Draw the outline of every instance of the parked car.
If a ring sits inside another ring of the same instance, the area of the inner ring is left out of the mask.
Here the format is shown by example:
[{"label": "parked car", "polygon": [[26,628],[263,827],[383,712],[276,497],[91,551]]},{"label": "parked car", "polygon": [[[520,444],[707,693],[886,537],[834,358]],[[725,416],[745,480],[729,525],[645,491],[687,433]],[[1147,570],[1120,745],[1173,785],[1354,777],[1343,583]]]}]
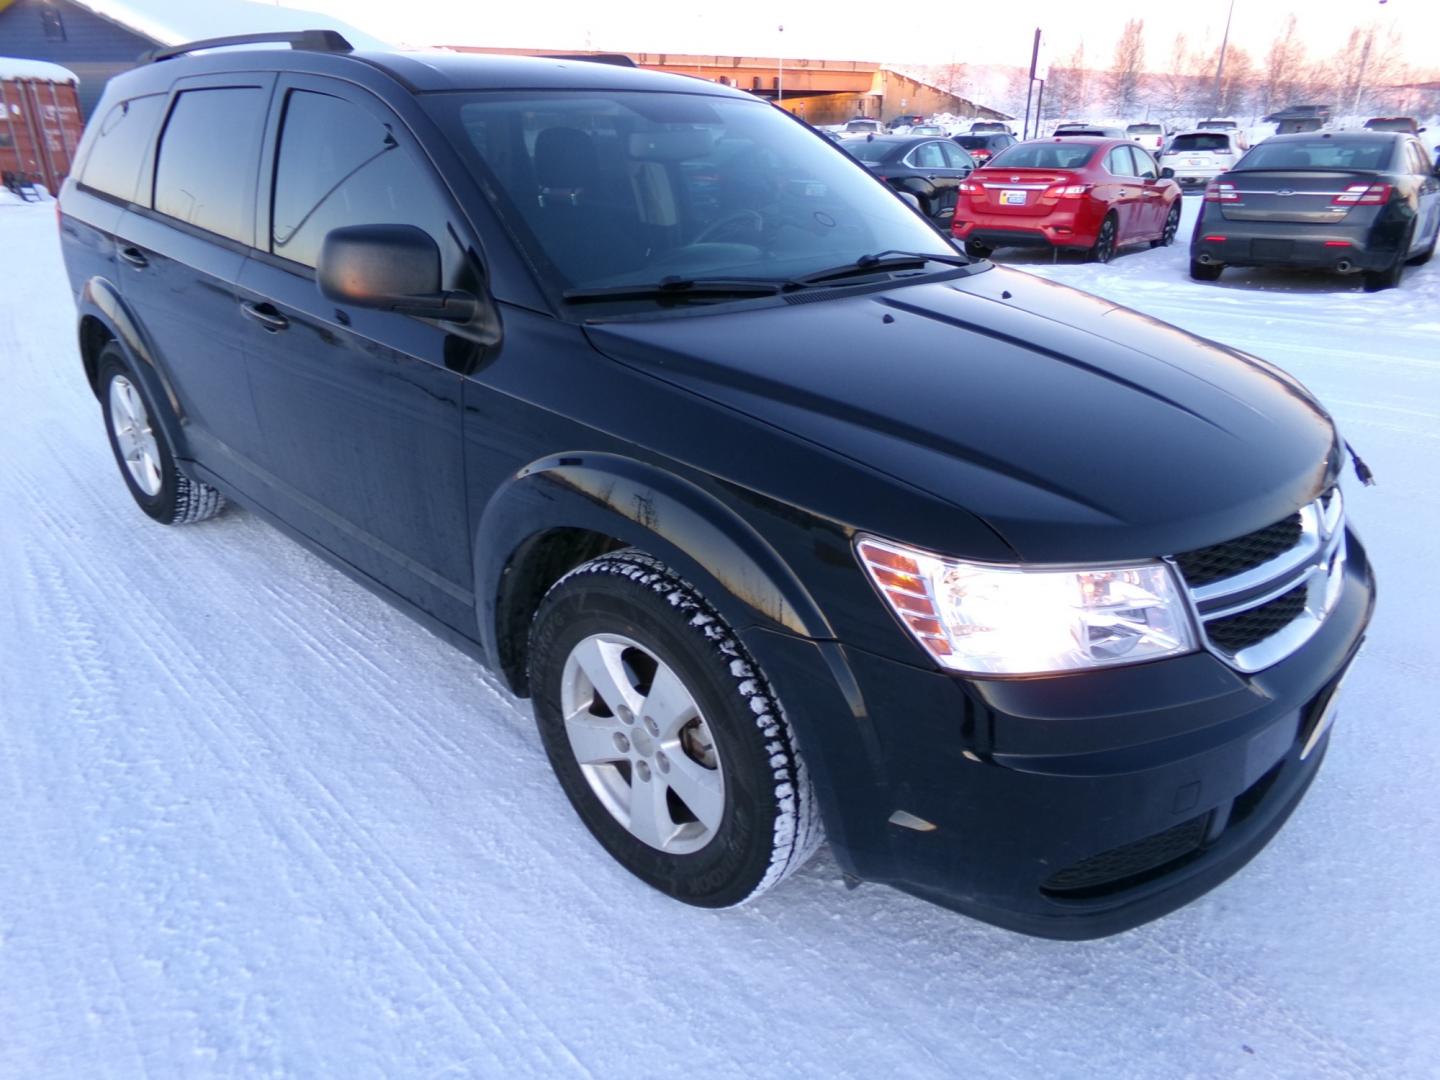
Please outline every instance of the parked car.
[{"label": "parked car", "polygon": [[[761,99],[688,77],[595,63],[462,54],[352,54],[334,32],[274,35],[297,49],[174,48],[108,82],[59,203],[60,239],[77,306],[79,353],[125,487],[151,519],[179,525],[239,502],[490,667],[515,694],[533,699],[540,740],[581,823],[635,877],[684,902],[715,908],[744,902],[786,878],[827,834],[839,868],[1026,933],[1069,938],[1108,935],[1175,909],[1235,872],[1270,840],[1316,776],[1329,741],[1335,694],[1367,628],[1374,587],[1364,548],[1346,525],[1337,483],[1344,445],[1329,415],[1291,378],[1249,356],[1058,285],[963,255],[866,170]],[[512,824],[515,845],[554,823],[519,803]],[[126,529],[114,557],[148,542]]]},{"label": "parked car", "polygon": [[1244,130],[1235,120],[1227,118],[1213,118],[1200,121],[1196,126],[1196,130],[1205,131],[1224,131],[1231,134],[1235,145],[1242,151],[1249,148],[1248,139]]},{"label": "parked car", "polygon": [[901,128],[909,128],[917,124],[925,123],[926,119],[922,114],[901,114],[892,118],[885,126],[888,131],[895,132]]},{"label": "parked car", "polygon": [[915,124],[908,128],[905,134],[917,136],[936,136],[943,137],[948,135],[947,131],[943,126],[936,124]]},{"label": "parked car", "polygon": [[998,247],[1035,246],[1084,250],[1096,261],[1107,262],[1119,248],[1144,241],[1155,247],[1172,243],[1181,217],[1181,192],[1148,152],[1126,140],[1069,136],[1023,142],[1003,151],[961,184],[951,231],[969,253],[982,258]]},{"label": "parked car", "polygon": [[978,165],[982,165],[1001,150],[1014,145],[1018,140],[1008,132],[998,133],[965,134],[951,136],[951,140],[967,152]]},{"label": "parked car", "polygon": [[1117,126],[1101,125],[1088,125],[1083,127],[1075,126],[1064,126],[1064,130],[1058,129],[1053,133],[1054,137],[1077,137],[1114,139],[1127,137],[1125,130]]},{"label": "parked car", "polygon": [[840,129],[838,133],[842,139],[863,138],[872,135],[885,134],[885,128],[878,119],[855,118],[846,122]]},{"label": "parked car", "polygon": [[1363,127],[1368,130],[1398,132],[1415,135],[1425,132],[1426,128],[1419,126],[1418,121],[1411,117],[1376,117],[1365,120]]},{"label": "parked car", "polygon": [[971,123],[969,130],[969,134],[978,134],[1001,133],[1013,136],[1013,132],[1007,123],[998,121],[976,121]]},{"label": "parked car", "polygon": [[1163,148],[1167,133],[1166,128],[1161,123],[1140,122],[1127,125],[1125,135],[1152,153],[1157,155]]},{"label": "parked car", "polygon": [[1233,166],[1240,158],[1243,152],[1234,133],[1215,129],[1179,133],[1173,136],[1158,158],[1161,166],[1172,170],[1174,177],[1183,189],[1200,191],[1212,179]]},{"label": "parked car", "polygon": [[960,184],[975,169],[975,161],[968,153],[948,139],[908,134],[845,141],[843,148],[898,191],[915,196],[922,214],[948,226],[953,215]]},{"label": "parked car", "polygon": [[1077,133],[1089,129],[1093,126],[1089,122],[1083,121],[1065,121],[1057,124],[1052,133],[1054,135],[1061,135],[1069,133]]},{"label": "parked car", "polygon": [[1440,174],[1422,143],[1412,135],[1381,132],[1274,135],[1248,152],[1233,169],[1208,185],[1191,244],[1191,276],[1197,280],[1216,281],[1226,266],[1311,267],[1363,275],[1365,290],[1374,291],[1398,285],[1405,266],[1422,264],[1433,256],[1440,227]]}]

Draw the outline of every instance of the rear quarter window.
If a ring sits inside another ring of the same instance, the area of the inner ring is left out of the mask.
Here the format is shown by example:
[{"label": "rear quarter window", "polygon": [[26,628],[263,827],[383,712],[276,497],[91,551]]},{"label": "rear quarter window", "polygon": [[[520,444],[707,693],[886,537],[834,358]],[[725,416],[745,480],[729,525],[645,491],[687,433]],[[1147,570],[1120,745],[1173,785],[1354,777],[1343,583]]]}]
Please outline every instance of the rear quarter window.
[{"label": "rear quarter window", "polygon": [[144,156],[160,118],[166,98],[161,94],[136,98],[116,104],[99,120],[79,183],[86,188],[127,201],[133,200]]},{"label": "rear quarter window", "polygon": [[255,179],[268,92],[258,87],[224,87],[182,91],[177,97],[160,142],[154,186],[154,207],[158,212],[218,235],[248,244],[253,241],[252,228]]}]

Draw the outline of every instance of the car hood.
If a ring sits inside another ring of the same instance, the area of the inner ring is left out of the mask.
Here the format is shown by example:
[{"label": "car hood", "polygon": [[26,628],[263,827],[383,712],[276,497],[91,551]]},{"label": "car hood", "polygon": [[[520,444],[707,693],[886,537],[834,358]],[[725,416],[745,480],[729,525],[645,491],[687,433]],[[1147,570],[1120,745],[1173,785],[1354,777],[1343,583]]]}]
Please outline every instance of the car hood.
[{"label": "car hood", "polygon": [[[840,454],[982,518],[1027,562],[1067,562],[1147,557],[1183,551],[1235,537],[1284,517],[1333,482],[1341,458],[1332,421],[1298,382],[1259,360],[1099,298],[1013,270],[998,267],[964,277],[842,295],[799,293],[788,304],[651,320],[601,322],[587,328],[595,347],[612,358],[806,440],[818,450],[813,483],[826,485],[825,455]],[[857,506],[849,523],[858,528],[883,528],[884,508]]]}]

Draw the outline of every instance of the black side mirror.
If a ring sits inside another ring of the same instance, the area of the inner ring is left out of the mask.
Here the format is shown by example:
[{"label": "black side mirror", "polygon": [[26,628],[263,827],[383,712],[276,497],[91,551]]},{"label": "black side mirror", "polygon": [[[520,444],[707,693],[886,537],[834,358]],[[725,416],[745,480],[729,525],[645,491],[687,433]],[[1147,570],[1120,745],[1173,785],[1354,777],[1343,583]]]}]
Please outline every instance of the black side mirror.
[{"label": "black side mirror", "polygon": [[367,225],[336,228],[325,235],[317,269],[317,284],[321,293],[333,301],[448,321],[465,322],[473,319],[478,309],[478,299],[466,293],[441,291],[441,257],[435,241],[421,229],[410,225]]},{"label": "black side mirror", "polygon": [[1172,179],[1175,175],[1173,167],[1162,167],[1160,171],[1160,179]]}]

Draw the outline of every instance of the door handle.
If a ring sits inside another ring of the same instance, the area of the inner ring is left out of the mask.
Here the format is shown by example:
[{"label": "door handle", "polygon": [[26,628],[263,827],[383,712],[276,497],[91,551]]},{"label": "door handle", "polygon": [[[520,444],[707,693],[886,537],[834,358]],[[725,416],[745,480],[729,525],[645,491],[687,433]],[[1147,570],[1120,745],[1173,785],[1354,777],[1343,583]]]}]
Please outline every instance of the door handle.
[{"label": "door handle", "polygon": [[289,320],[278,312],[268,303],[257,303],[246,301],[240,304],[243,313],[248,317],[261,324],[269,333],[276,333],[289,327]]},{"label": "door handle", "polygon": [[119,250],[118,254],[121,259],[136,268],[144,268],[148,266],[148,260],[144,254],[135,247],[126,247]]}]

